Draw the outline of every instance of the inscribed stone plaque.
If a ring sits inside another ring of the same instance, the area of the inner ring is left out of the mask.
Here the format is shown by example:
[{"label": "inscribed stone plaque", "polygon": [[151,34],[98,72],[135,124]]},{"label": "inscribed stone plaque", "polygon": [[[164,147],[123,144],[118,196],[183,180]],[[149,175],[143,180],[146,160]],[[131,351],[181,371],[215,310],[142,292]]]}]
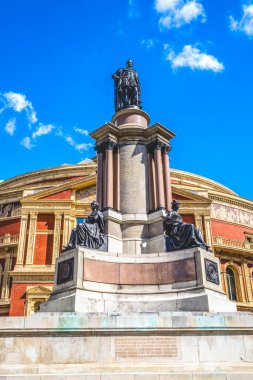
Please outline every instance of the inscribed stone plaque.
[{"label": "inscribed stone plaque", "polygon": [[129,359],[142,358],[176,358],[179,356],[178,347],[178,341],[176,337],[166,336],[167,337],[161,336],[150,337],[138,336],[134,336],[132,337],[116,337],[114,340],[114,354],[115,358]]}]

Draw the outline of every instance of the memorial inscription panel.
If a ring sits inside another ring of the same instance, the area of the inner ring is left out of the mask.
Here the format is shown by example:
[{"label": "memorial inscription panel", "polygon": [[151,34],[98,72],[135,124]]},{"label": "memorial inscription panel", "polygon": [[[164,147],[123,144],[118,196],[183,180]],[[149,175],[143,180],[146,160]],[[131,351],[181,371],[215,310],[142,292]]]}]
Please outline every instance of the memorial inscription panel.
[{"label": "memorial inscription panel", "polygon": [[114,338],[112,345],[113,345],[114,357],[121,359],[131,359],[160,358],[176,358],[179,356],[178,339],[177,337],[167,336],[143,337],[145,336],[134,336],[130,337],[118,337]]}]

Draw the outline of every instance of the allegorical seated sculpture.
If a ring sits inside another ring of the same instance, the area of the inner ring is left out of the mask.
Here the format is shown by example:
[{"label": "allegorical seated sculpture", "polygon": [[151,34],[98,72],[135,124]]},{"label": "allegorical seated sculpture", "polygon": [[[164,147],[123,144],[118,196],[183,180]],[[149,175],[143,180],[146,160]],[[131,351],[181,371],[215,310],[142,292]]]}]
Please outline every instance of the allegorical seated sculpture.
[{"label": "allegorical seated sculpture", "polygon": [[80,223],[72,230],[70,238],[68,243],[64,250],[69,250],[79,246],[96,249],[99,249],[104,243],[104,224],[103,215],[101,211],[99,210],[99,206],[98,202],[93,201],[91,204],[92,213],[88,216],[85,222]]},{"label": "allegorical seated sculpture", "polygon": [[141,108],[140,103],[141,105],[140,94],[141,96],[140,85],[138,75],[136,71],[132,69],[133,62],[129,59],[127,62],[127,67],[125,68],[118,69],[116,73],[112,77],[115,82],[115,89],[114,93],[115,99],[115,110],[118,111],[122,109],[135,107],[136,108]]},{"label": "allegorical seated sculpture", "polygon": [[164,230],[166,242],[166,251],[169,252],[179,250],[196,247],[200,247],[208,250],[209,248],[205,242],[201,233],[199,229],[198,229],[192,224],[187,223],[183,223],[182,217],[177,212],[179,208],[180,204],[177,200],[173,200],[172,205],[172,210],[167,212],[164,222]]}]

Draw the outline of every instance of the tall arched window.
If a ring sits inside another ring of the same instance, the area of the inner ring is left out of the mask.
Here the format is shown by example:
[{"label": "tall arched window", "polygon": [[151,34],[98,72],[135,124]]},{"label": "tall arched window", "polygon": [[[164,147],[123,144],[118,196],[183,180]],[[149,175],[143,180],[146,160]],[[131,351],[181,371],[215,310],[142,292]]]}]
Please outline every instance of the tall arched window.
[{"label": "tall arched window", "polygon": [[237,301],[236,285],[235,280],[235,275],[232,269],[227,267],[226,272],[227,285],[228,291],[229,299],[233,301]]}]

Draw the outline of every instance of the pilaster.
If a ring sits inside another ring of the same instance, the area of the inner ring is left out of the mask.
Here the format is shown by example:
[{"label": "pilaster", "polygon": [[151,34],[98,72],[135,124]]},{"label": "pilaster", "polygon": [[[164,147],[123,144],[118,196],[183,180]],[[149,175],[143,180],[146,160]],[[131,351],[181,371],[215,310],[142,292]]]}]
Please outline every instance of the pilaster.
[{"label": "pilaster", "polygon": [[62,214],[60,213],[55,213],[54,230],[53,250],[52,260],[52,264],[54,265],[57,257],[59,256],[60,248],[60,238],[61,230]]},{"label": "pilaster", "polygon": [[11,271],[12,267],[13,253],[6,253],[5,261],[5,265],[3,273],[2,284],[1,300],[2,299],[9,299],[10,295],[10,277],[9,272]]},{"label": "pilaster", "polygon": [[196,229],[197,227],[201,232],[203,235],[204,231],[203,226],[202,215],[198,213],[194,213],[194,217]]},{"label": "pilaster", "polygon": [[210,216],[204,215],[204,222],[205,234],[206,242],[208,246],[212,247],[212,240],[211,229],[211,225]]},{"label": "pilaster", "polygon": [[[66,246],[68,243],[71,231],[70,220],[70,215],[64,214],[63,221],[63,246]],[[54,262],[51,263],[54,264]]]},{"label": "pilaster", "polygon": [[33,265],[34,253],[35,243],[36,231],[37,217],[37,213],[35,212],[31,212],[30,215],[29,233],[28,237],[28,241],[27,252],[26,261],[25,265],[29,265],[27,266]]},{"label": "pilaster", "polygon": [[28,214],[23,214],[21,217],[20,232],[19,237],[19,241],[17,257],[17,261],[16,265],[19,266],[23,266],[24,264],[25,246],[26,242],[26,238],[28,219]]}]

